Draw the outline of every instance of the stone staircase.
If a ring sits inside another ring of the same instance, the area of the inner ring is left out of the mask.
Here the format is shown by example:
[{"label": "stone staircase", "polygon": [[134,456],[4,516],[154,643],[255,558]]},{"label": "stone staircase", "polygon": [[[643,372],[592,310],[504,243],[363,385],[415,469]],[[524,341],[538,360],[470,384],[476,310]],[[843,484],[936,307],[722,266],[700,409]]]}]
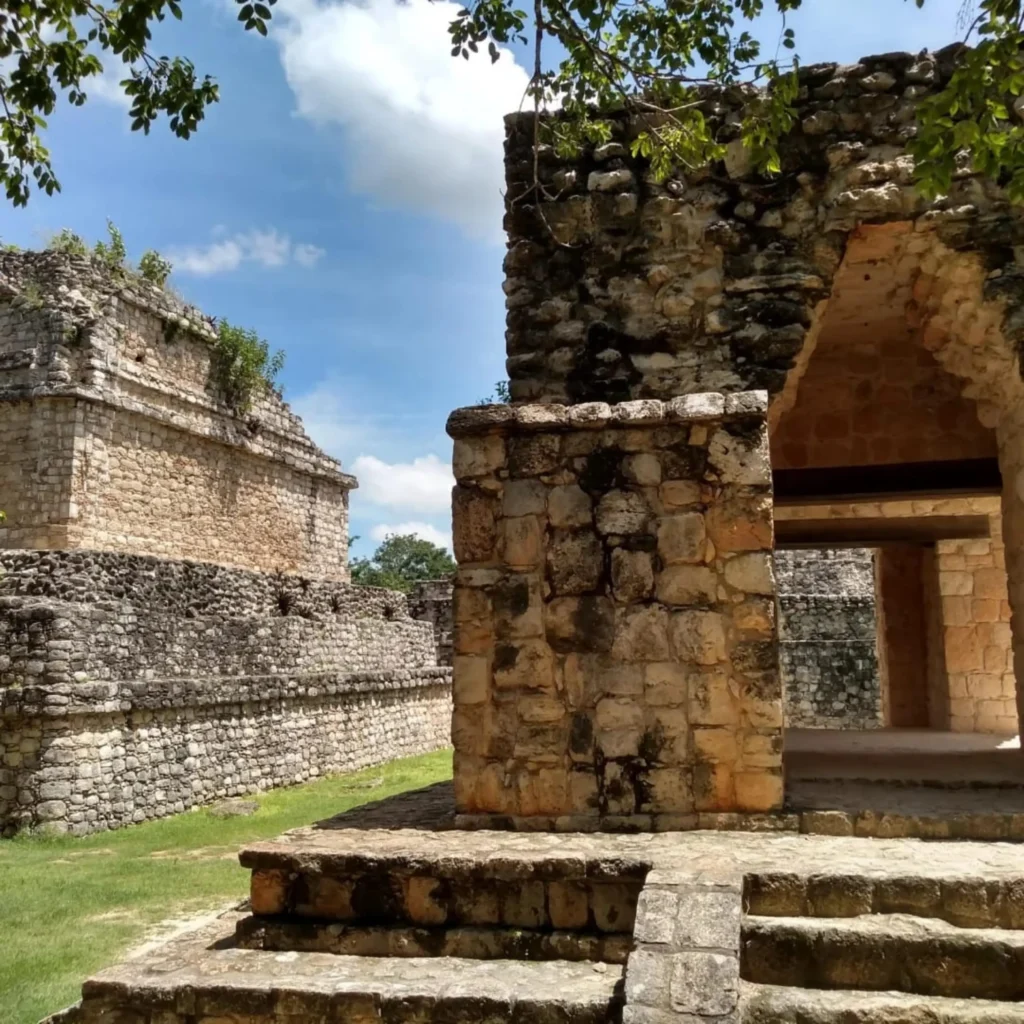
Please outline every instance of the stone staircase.
[{"label": "stone staircase", "polygon": [[254,845],[241,852],[241,863],[252,870],[250,903],[253,914],[240,923],[235,936],[240,947],[276,951],[326,952],[341,955],[408,958],[453,957],[475,960],[568,961],[624,965],[630,950],[637,902],[648,867],[642,861],[558,858],[524,861],[513,856],[484,859],[381,857],[370,851],[333,857],[326,853],[311,858],[307,850],[278,842]]},{"label": "stone staircase", "polygon": [[741,945],[742,1015],[749,1024],[885,1024],[892,1022],[999,1024],[1024,1021],[1024,887],[1019,879],[994,880],[966,877],[883,876],[830,874],[807,879],[788,874],[747,876]]},{"label": "stone staircase", "polygon": [[87,981],[77,1021],[85,1024],[777,1024],[1024,1024],[1024,863],[1016,846],[703,833],[624,836],[306,829],[245,848],[240,860],[251,872],[250,911],[232,913]]}]

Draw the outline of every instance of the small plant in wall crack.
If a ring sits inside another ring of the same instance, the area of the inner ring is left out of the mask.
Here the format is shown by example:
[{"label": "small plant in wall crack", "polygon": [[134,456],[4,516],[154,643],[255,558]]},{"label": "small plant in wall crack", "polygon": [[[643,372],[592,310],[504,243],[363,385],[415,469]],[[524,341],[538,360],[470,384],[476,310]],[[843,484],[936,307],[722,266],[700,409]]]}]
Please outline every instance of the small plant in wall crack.
[{"label": "small plant in wall crack", "polygon": [[284,353],[279,350],[271,354],[268,344],[253,330],[232,325],[225,320],[218,322],[218,337],[214,345],[211,372],[214,382],[235,412],[241,414],[249,411],[255,400],[275,391],[277,377],[284,365]]}]

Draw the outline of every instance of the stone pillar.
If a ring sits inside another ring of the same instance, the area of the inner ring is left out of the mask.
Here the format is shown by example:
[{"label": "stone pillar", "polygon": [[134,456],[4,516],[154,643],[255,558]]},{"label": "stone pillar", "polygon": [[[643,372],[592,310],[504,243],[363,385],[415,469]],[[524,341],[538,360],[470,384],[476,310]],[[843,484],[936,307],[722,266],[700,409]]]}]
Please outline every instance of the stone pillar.
[{"label": "stone pillar", "polygon": [[944,601],[940,587],[939,561],[934,545],[922,550],[922,607],[925,629],[926,667],[928,716],[928,726],[933,729],[946,731],[950,729],[951,709],[951,698],[949,676],[946,664]]},{"label": "stone pillar", "polygon": [[1018,723],[1024,722],[1024,421],[1024,409],[1015,416],[1007,416],[997,429],[999,444],[999,462],[1003,486],[1001,513],[1010,618],[1013,671],[1015,675],[1015,692]]},{"label": "stone pillar", "polygon": [[898,728],[927,728],[929,724],[927,628],[923,598],[923,548],[918,545],[889,545],[879,549],[876,559],[879,661],[884,666],[883,691],[887,696],[883,702],[886,709],[885,725]]},{"label": "stone pillar", "polygon": [[457,571],[454,596],[454,741],[456,802],[461,815],[526,827],[691,828],[696,811],[770,811],[782,805],[781,742],[782,714],[772,564],[772,507],[766,424],[767,396],[762,392],[569,406],[485,406],[453,412],[447,428],[455,440],[453,518]]}]

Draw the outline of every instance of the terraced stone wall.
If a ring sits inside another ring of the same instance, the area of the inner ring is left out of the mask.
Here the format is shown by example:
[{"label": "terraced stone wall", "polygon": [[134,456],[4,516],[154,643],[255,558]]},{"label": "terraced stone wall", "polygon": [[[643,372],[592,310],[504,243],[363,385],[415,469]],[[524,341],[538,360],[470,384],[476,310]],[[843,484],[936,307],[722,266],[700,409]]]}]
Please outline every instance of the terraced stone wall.
[{"label": "terraced stone wall", "polygon": [[781,805],[781,692],[778,675],[766,394],[696,395],[669,401],[474,408],[453,412],[447,429],[455,439],[453,517],[456,560],[453,742],[457,809],[463,814],[514,824],[559,819],[584,826],[685,827],[699,810],[769,810]]},{"label": "terraced stone wall", "polygon": [[105,552],[44,552],[0,551],[0,792],[0,832],[38,825],[81,834],[176,812],[212,799],[304,781],[329,772],[347,770],[447,745],[450,727],[450,669],[438,665],[432,624],[411,619],[404,594],[347,584]]},{"label": "terraced stone wall", "polygon": [[308,438],[299,419],[275,392],[255,396],[248,410],[231,404],[215,367],[215,322],[169,293],[130,275],[114,275],[88,257],[49,252],[0,252],[0,491],[7,519],[0,527],[0,548],[105,550],[194,559],[258,570],[348,579],[348,493],[357,483]]}]

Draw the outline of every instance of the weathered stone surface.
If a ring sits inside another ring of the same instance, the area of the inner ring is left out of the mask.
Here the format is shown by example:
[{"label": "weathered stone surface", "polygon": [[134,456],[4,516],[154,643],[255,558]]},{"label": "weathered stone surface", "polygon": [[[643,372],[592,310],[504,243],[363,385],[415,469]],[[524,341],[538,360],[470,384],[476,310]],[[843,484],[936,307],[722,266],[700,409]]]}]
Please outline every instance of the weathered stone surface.
[{"label": "weathered stone surface", "polygon": [[1020,1000],[1024,991],[1024,978],[1017,967],[1024,952],[1024,937],[1018,932],[999,929],[960,929],[936,919],[877,914],[845,919],[813,918],[765,918],[748,920],[744,928],[744,971],[751,981],[776,984],[809,984],[814,988],[816,979],[841,976],[849,987],[865,990],[910,991],[939,996]]},{"label": "weathered stone surface", "polygon": [[597,504],[595,520],[598,531],[602,534],[618,534],[627,535],[647,532],[653,520],[652,510],[642,494],[634,491],[613,490],[604,495]]},{"label": "weathered stone surface", "polygon": [[1019,1010],[1016,1004],[994,1000],[930,997],[898,992],[882,993],[842,990],[834,991],[803,989],[743,983],[741,987],[742,1019],[754,1024],[848,1024],[852,1021],[898,1020],[907,1024],[1018,1024]]},{"label": "weathered stone surface", "polygon": [[679,953],[673,956],[670,1007],[678,1013],[714,1016],[720,1016],[732,1012],[738,1003],[739,967],[737,957],[716,953],[695,951]]},{"label": "weathered stone surface", "polygon": [[702,562],[704,557],[706,537],[704,518],[700,513],[695,512],[663,517],[658,525],[658,553],[665,564]]},{"label": "weathered stone surface", "polygon": [[272,389],[255,397],[251,410],[240,416],[213,373],[215,323],[169,292],[133,276],[115,275],[91,258],[49,250],[41,252],[6,251],[0,255],[0,352],[3,358],[3,400],[0,404],[0,432],[6,440],[0,474],[6,516],[0,546],[11,549],[84,549],[204,561],[270,573],[283,572],[347,580],[348,494],[357,482],[309,440],[299,419]]},{"label": "weathered stone surface", "polygon": [[[782,804],[779,746],[782,712],[775,656],[774,581],[771,570],[771,503],[750,481],[752,458],[761,472],[767,403],[763,396],[699,395],[665,403],[645,399],[561,414],[556,407],[519,405],[512,420],[453,416],[457,437],[502,439],[508,462],[487,474],[458,477],[454,509],[456,546],[455,685],[456,798],[462,814],[496,814],[546,827],[546,815],[578,826],[601,819],[646,828],[692,827],[696,811],[763,810]],[[719,552],[706,527],[720,500],[747,525],[732,548]],[[694,727],[731,732],[731,742],[694,744]]]}]

